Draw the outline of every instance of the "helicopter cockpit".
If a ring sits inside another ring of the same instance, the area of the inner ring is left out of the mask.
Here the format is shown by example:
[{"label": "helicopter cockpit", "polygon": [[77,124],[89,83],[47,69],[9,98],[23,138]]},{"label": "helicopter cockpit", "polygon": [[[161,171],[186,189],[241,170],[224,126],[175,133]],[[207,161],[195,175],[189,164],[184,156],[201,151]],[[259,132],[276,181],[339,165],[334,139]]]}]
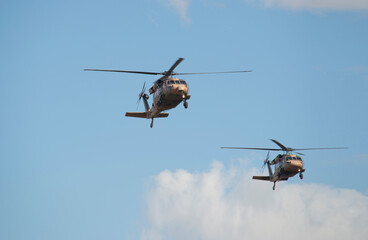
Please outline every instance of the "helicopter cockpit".
[{"label": "helicopter cockpit", "polygon": [[271,164],[275,164],[279,162],[288,161],[286,162],[294,160],[298,161],[302,161],[302,158],[296,155],[280,154],[278,155],[277,155],[275,159],[271,162]]},{"label": "helicopter cockpit", "polygon": [[165,84],[167,85],[165,86],[171,86],[175,84],[178,85],[183,85],[187,86],[187,85],[186,81],[179,79],[172,79],[170,80],[166,80]]},{"label": "helicopter cockpit", "polygon": [[286,160],[288,161],[289,160],[295,160],[302,161],[301,157],[295,155],[293,156],[286,156]]}]

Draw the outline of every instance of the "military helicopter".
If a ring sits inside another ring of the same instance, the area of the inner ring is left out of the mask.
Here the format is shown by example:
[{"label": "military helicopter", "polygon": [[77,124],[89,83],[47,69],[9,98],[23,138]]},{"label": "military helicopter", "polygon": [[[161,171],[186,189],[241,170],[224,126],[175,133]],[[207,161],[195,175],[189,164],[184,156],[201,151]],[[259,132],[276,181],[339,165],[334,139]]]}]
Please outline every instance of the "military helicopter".
[{"label": "military helicopter", "polygon": [[[295,154],[291,154],[294,152],[300,155],[305,155],[294,151],[314,150],[337,149],[347,149],[347,147],[322,148],[303,148],[297,149],[286,147],[274,139],[269,139],[280,147],[280,149],[268,148],[260,148],[238,147],[220,147],[226,149],[249,149],[254,150],[277,151],[282,151],[285,153],[277,155],[271,162],[269,159],[269,151],[263,165],[264,168],[267,164],[269,176],[253,176],[253,179],[273,182],[273,190],[275,190],[275,186],[277,181],[285,181],[289,178],[299,174],[300,179],[303,179],[303,173],[305,170],[303,167],[303,161],[301,157]],[[274,174],[270,165],[275,165]]]},{"label": "military helicopter", "polygon": [[212,72],[192,73],[176,73],[172,71],[185,59],[180,57],[170,68],[168,71],[160,72],[127,71],[123,70],[116,70],[94,69],[83,69],[86,71],[93,71],[116,72],[140,74],[153,75],[163,75],[159,79],[155,81],[153,85],[149,90],[149,94],[153,94],[153,101],[151,109],[148,103],[149,95],[145,93],[145,82],[144,84],[138,98],[138,103],[143,99],[145,110],[145,112],[126,112],[125,117],[131,117],[152,119],[150,126],[152,129],[154,118],[164,118],[168,117],[169,113],[162,112],[174,108],[182,102],[185,108],[188,108],[188,104],[187,100],[189,100],[191,96],[189,94],[189,88],[187,83],[185,80],[173,77],[177,75],[211,74],[228,73],[233,73],[252,72],[247,70],[245,71]]}]

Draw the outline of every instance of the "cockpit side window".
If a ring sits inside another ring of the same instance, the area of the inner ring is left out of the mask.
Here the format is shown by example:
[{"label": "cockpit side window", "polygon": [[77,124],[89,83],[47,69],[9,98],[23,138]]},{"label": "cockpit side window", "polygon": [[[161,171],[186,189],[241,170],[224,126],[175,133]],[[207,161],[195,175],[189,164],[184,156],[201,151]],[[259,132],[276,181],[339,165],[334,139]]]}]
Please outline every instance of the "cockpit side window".
[{"label": "cockpit side window", "polygon": [[175,84],[179,84],[181,83],[177,80],[175,80]]},{"label": "cockpit side window", "polygon": [[180,83],[186,85],[187,85],[185,81],[184,80],[180,80]]}]

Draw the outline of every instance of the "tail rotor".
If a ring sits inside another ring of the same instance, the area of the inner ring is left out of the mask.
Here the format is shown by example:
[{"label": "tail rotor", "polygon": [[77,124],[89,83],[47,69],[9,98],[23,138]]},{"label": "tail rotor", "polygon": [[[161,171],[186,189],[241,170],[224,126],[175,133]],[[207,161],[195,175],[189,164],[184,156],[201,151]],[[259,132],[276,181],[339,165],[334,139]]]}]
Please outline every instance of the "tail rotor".
[{"label": "tail rotor", "polygon": [[139,95],[139,97],[137,101],[137,109],[138,109],[140,101],[141,101],[142,97],[144,97],[146,88],[146,83],[145,81],[141,91]]},{"label": "tail rotor", "polygon": [[263,172],[267,163],[269,163],[270,152],[268,151],[267,157],[266,158],[263,163],[262,169],[262,173]]}]

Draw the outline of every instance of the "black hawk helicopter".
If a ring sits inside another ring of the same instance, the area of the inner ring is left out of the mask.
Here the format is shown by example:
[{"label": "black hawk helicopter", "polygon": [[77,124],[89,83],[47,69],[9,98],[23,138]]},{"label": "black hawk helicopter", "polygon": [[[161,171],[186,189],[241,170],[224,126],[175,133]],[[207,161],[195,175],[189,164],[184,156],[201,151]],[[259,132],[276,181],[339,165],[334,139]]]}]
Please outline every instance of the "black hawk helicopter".
[{"label": "black hawk helicopter", "polygon": [[[282,151],[285,153],[277,155],[271,162],[269,159],[269,151],[263,165],[264,168],[266,164],[269,172],[269,176],[253,176],[253,179],[257,180],[261,180],[273,182],[273,190],[275,190],[275,186],[277,181],[285,181],[289,178],[299,174],[300,179],[303,179],[303,173],[305,170],[303,167],[303,161],[301,157],[295,154],[291,154],[294,152],[300,155],[305,155],[294,151],[314,150],[337,149],[347,149],[347,147],[322,148],[301,148],[297,149],[286,147],[274,139],[269,139],[280,147],[280,149],[268,148],[261,148],[239,147],[220,147],[226,149],[247,149],[254,150],[277,151]],[[274,174],[270,165],[275,165]]]},{"label": "black hawk helicopter", "polygon": [[154,118],[163,118],[168,117],[169,113],[162,112],[174,108],[182,102],[185,108],[189,107],[188,106],[188,102],[186,101],[190,99],[188,83],[182,79],[176,78],[173,76],[180,75],[209,74],[232,73],[252,72],[247,70],[243,71],[212,72],[192,73],[176,73],[172,71],[185,59],[180,57],[170,68],[168,71],[160,72],[127,71],[123,70],[116,70],[94,69],[83,69],[86,71],[94,71],[115,72],[128,73],[152,75],[163,75],[159,79],[155,81],[153,85],[149,90],[149,94],[153,94],[153,101],[151,109],[148,103],[149,95],[145,93],[145,82],[139,95],[138,103],[142,98],[144,103],[145,108],[145,112],[126,112],[125,117],[131,117],[152,119],[150,126],[152,129]]}]

